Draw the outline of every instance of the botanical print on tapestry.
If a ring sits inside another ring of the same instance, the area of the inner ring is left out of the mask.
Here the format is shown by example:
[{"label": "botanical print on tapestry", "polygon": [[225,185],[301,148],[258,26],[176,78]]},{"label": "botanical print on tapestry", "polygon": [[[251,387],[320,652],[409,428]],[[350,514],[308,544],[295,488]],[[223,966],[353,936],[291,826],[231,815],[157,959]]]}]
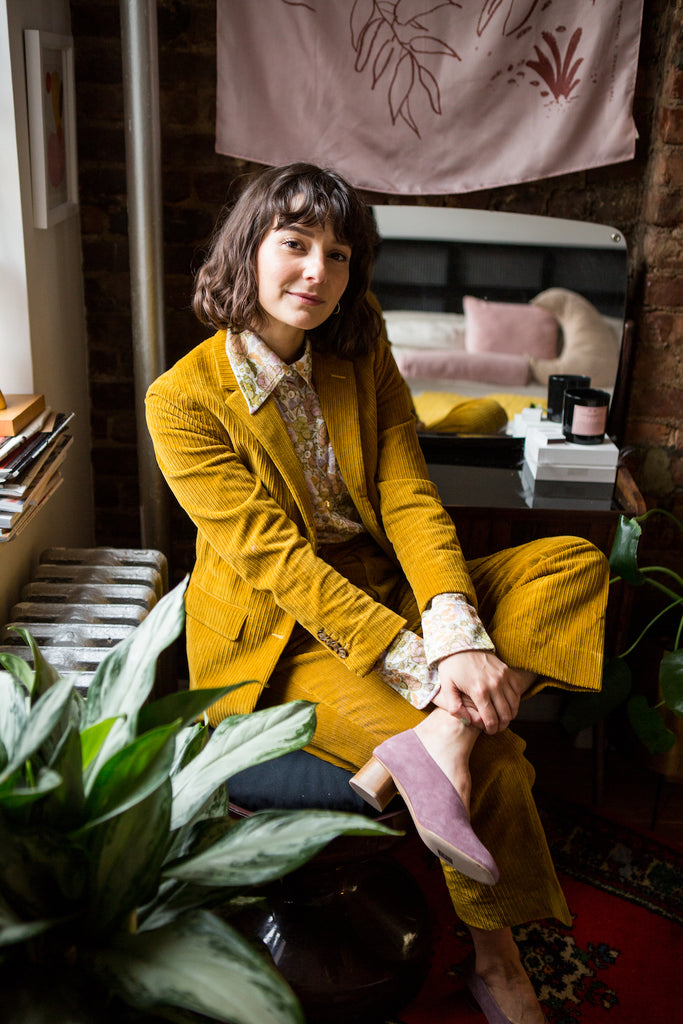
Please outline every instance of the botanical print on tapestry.
[{"label": "botanical print on tapestry", "polygon": [[399,0],[218,0],[218,65],[217,152],[274,165],[301,159],[333,167],[361,188],[404,194],[456,193],[526,181],[633,158],[636,132],[631,115],[643,0]]}]

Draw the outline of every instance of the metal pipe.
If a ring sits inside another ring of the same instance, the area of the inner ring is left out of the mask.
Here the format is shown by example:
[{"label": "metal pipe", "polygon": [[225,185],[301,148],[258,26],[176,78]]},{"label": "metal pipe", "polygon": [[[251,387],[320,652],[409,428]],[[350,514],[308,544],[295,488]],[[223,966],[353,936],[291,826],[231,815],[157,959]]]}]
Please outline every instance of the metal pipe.
[{"label": "metal pipe", "polygon": [[127,199],[130,260],[132,325],[134,354],[135,404],[138,440],[138,475],[140,491],[140,520],[142,544],[168,554],[168,492],[156,461],[145,418],[144,399],[148,387],[165,368],[160,125],[156,0],[120,0],[127,181]]}]

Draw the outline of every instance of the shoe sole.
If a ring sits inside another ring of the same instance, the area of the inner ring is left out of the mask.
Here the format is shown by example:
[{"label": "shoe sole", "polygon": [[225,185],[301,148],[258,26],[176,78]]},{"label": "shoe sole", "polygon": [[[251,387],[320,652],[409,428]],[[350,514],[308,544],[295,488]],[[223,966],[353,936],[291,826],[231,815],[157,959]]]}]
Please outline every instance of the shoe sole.
[{"label": "shoe sole", "polygon": [[405,802],[417,831],[425,845],[440,859],[467,877],[482,884],[491,885],[496,884],[497,880],[485,867],[445,841],[439,836],[423,826],[416,819],[412,805],[405,791],[399,782],[394,778],[395,785]]}]

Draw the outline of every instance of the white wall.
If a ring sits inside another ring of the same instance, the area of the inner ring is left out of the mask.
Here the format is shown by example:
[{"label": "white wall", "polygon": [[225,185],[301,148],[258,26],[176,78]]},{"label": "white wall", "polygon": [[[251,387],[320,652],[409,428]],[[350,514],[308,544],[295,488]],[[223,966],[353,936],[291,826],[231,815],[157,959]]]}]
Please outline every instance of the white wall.
[{"label": "white wall", "polygon": [[89,546],[93,544],[93,516],[86,333],[79,216],[73,216],[47,229],[36,229],[33,224],[23,29],[32,28],[63,35],[70,35],[69,0],[0,0],[0,239],[0,389],[8,393],[43,392],[54,410],[76,412],[71,428],[75,439],[63,469],[64,484],[44,509],[14,541],[0,545],[0,623],[5,622],[23,584],[30,579],[41,550],[50,546]]}]

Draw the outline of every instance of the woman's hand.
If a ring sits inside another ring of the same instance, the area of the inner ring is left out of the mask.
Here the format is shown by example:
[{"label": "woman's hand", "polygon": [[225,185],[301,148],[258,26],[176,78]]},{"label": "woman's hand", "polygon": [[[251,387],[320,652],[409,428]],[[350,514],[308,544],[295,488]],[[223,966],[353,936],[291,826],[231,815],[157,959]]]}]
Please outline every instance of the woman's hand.
[{"label": "woman's hand", "polygon": [[504,730],[517,715],[527,673],[521,673],[511,669],[490,651],[471,650],[457,653],[444,658],[438,665],[438,672],[441,688],[432,700],[433,704],[446,710],[451,714],[490,734]]}]

